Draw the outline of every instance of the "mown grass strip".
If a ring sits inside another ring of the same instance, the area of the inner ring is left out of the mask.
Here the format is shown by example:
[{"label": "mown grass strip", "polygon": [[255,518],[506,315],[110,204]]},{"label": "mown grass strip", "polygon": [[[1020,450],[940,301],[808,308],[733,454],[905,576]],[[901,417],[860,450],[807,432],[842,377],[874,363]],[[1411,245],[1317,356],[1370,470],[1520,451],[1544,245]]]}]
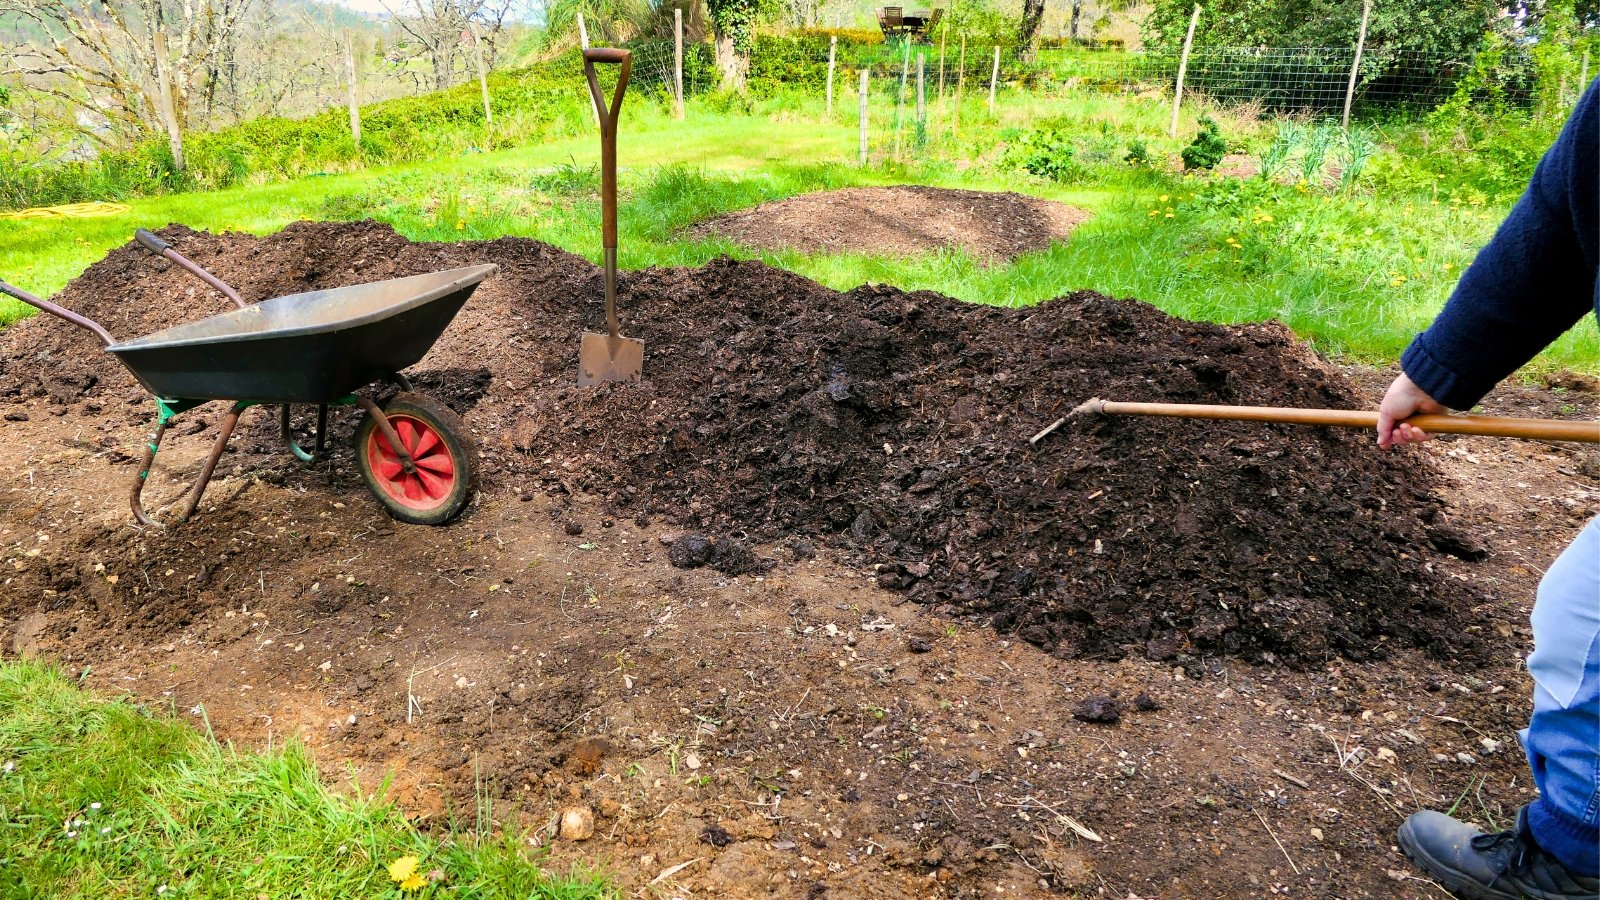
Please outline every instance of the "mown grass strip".
[{"label": "mown grass strip", "polygon": [[[586,873],[549,874],[514,831],[495,831],[488,820],[438,836],[419,832],[377,791],[336,792],[324,784],[307,752],[297,743],[255,754],[218,744],[186,723],[126,701],[108,700],[84,691],[59,670],[27,659],[0,660],[0,897],[17,898],[286,897],[454,897],[490,900],[584,900],[617,896],[599,876]],[[403,856],[417,856],[422,873],[438,873],[419,890],[403,892],[386,871],[388,863]]]}]

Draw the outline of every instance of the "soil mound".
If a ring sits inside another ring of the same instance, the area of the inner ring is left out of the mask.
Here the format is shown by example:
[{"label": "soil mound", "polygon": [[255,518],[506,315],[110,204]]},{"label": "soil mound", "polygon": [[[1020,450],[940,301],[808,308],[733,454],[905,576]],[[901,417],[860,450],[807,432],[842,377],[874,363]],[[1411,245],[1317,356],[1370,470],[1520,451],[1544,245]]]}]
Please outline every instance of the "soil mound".
[{"label": "soil mound", "polygon": [[[1470,588],[1432,574],[1430,531],[1447,532],[1425,464],[1376,452],[1367,434],[1274,426],[1101,417],[1071,421],[1035,446],[1027,438],[1090,395],[1132,400],[1350,407],[1360,404],[1349,383],[1278,325],[1225,327],[1175,320],[1147,305],[1082,291],[1026,310],[975,306],[935,294],[867,285],[842,294],[761,263],[720,260],[698,269],[650,269],[622,276],[623,330],[646,343],[646,382],[584,391],[573,388],[578,333],[602,321],[599,270],[580,258],[530,240],[414,245],[378,224],[296,224],[269,238],[198,233],[173,225],[161,233],[251,299],[489,261],[500,265],[414,374],[423,387],[463,412],[484,448],[487,491],[594,495],[624,516],[657,516],[716,537],[807,551],[814,541],[874,569],[878,581],[946,611],[974,614],[1062,656],[1175,658],[1219,653],[1312,666],[1335,654],[1360,660],[1405,645],[1447,654],[1474,652]],[[222,300],[132,245],[113,252],[56,297],[128,337],[224,308]],[[0,333],[0,392],[41,394],[98,408],[105,393],[139,396],[133,381],[82,330],[39,316]]]},{"label": "soil mound", "polygon": [[988,192],[908,185],[846,189],[814,193],[781,200],[698,224],[691,231],[698,236],[722,235],[746,246],[772,250],[794,249],[811,252],[916,255],[944,249],[960,249],[982,260],[996,261],[1047,248],[1053,240],[1064,239],[1090,215],[1086,211],[1063,204],[1009,192]]}]

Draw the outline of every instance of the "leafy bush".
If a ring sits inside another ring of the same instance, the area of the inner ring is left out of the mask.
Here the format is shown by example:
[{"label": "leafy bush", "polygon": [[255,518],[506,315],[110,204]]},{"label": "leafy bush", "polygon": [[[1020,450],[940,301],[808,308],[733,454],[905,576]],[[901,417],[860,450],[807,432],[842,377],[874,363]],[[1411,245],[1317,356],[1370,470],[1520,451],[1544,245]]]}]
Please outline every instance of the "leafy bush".
[{"label": "leafy bush", "polygon": [[1129,144],[1127,152],[1123,159],[1128,164],[1132,166],[1150,166],[1150,159],[1148,150],[1143,140],[1135,139]]},{"label": "leafy bush", "polygon": [[1203,116],[1199,120],[1200,130],[1190,144],[1183,148],[1181,155],[1186,170],[1214,168],[1226,155],[1227,147],[1216,122],[1209,116]]},{"label": "leafy bush", "polygon": [[1001,168],[1026,171],[1033,175],[1060,182],[1076,181],[1086,174],[1086,169],[1077,158],[1077,153],[1063,122],[1044,122],[1033,129],[1019,133],[1010,138],[1000,161]]}]

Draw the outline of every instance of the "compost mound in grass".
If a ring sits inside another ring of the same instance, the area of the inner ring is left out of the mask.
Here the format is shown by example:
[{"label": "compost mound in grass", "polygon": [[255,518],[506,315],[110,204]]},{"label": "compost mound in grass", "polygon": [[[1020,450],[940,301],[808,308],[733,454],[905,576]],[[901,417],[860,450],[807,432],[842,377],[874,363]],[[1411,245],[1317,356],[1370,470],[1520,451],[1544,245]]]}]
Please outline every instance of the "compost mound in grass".
[{"label": "compost mound in grass", "polygon": [[1010,192],[990,192],[904,185],[845,189],[812,193],[781,200],[700,223],[689,230],[696,236],[720,235],[747,246],[772,250],[792,249],[820,253],[859,253],[881,255],[917,255],[945,249],[958,249],[987,262],[1011,259],[1023,253],[1046,249],[1055,240],[1064,239],[1089,216],[1086,211],[1067,205]]},{"label": "compost mound in grass", "polygon": [[[1081,291],[1025,310],[972,305],[935,294],[868,285],[842,293],[760,263],[719,260],[697,269],[647,269],[621,277],[623,331],[646,342],[645,382],[583,391],[574,387],[578,333],[602,327],[601,281],[597,268],[574,255],[522,238],[459,244],[413,244],[377,223],[298,224],[268,238],[198,233],[173,225],[161,233],[252,299],[491,261],[500,265],[415,372],[421,385],[463,412],[483,447],[487,493],[592,494],[623,516],[651,516],[782,557],[806,544],[829,547],[917,601],[985,619],[1061,656],[1176,658],[1214,653],[1312,666],[1334,655],[1361,660],[1406,645],[1442,654],[1476,653],[1469,587],[1431,573],[1432,541],[1447,533],[1428,466],[1413,456],[1378,453],[1366,433],[1253,424],[1100,417],[1073,419],[1034,446],[1027,439],[1086,398],[1341,407],[1361,405],[1350,384],[1278,325],[1226,327],[1180,321],[1144,304]],[[56,298],[129,337],[225,308],[225,301],[130,244],[89,269]],[[98,408],[107,394],[138,398],[135,384],[85,333],[44,316],[0,332],[0,389]]]}]

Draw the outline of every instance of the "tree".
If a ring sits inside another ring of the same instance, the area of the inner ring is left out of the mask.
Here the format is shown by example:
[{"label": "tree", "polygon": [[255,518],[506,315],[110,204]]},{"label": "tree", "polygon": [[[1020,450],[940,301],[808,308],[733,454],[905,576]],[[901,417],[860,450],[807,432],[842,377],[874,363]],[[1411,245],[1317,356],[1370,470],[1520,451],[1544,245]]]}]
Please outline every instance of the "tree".
[{"label": "tree", "polygon": [[[1212,0],[1206,3],[1195,32],[1194,46],[1291,47],[1353,47],[1363,10],[1359,0],[1313,0],[1288,4],[1279,0]],[[1373,4],[1366,42],[1366,56],[1376,64],[1393,52],[1414,51],[1437,57],[1467,59],[1506,5],[1506,0],[1377,0]],[[1157,0],[1142,27],[1146,46],[1174,53],[1183,40],[1195,0]]]},{"label": "tree", "polygon": [[108,134],[130,140],[161,130],[161,106],[156,95],[157,70],[155,33],[165,34],[169,57],[166,61],[172,84],[174,113],[181,126],[188,127],[202,103],[204,86],[212,83],[234,64],[235,34],[254,0],[189,0],[169,7],[158,0],[0,0],[0,14],[11,14],[32,22],[44,36],[14,50],[0,75],[14,74],[28,79],[32,90],[109,122]]},{"label": "tree", "polygon": [[498,47],[498,40],[513,4],[511,0],[406,0],[398,12],[389,6],[387,0],[381,0],[395,22],[421,49],[416,55],[426,55],[431,65],[434,90],[442,90],[453,85],[459,59],[465,72],[474,27],[482,32],[489,47],[488,61],[491,66]]},{"label": "tree", "polygon": [[1019,53],[1024,60],[1032,60],[1037,52],[1042,24],[1045,12],[1045,0],[1024,0],[1018,35]]},{"label": "tree", "polygon": [[749,55],[756,25],[762,10],[761,0],[706,0],[706,6],[713,30],[716,62],[722,77],[723,88],[743,92],[749,65]]}]

